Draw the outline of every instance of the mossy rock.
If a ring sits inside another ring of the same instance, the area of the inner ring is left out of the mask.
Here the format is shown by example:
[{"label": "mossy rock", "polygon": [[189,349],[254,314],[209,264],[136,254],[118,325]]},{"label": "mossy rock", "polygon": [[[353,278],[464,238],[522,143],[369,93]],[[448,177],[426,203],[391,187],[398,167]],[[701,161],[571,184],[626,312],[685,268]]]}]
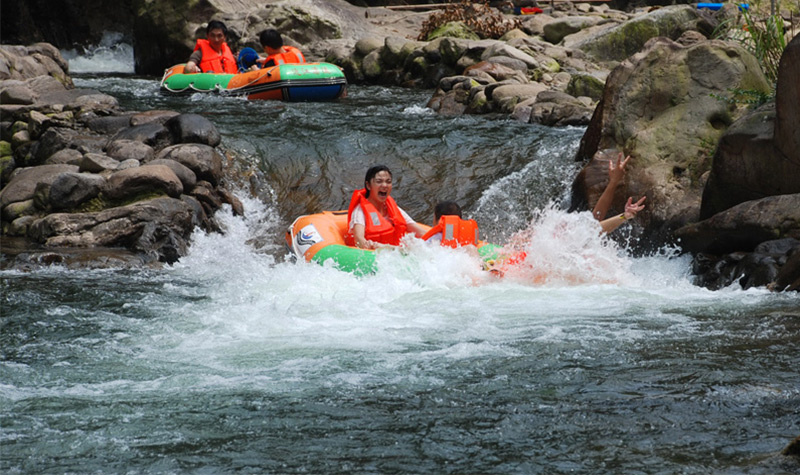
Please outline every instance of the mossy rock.
[{"label": "mossy rock", "polygon": [[448,22],[435,29],[428,35],[427,40],[430,41],[440,37],[447,37],[474,40],[478,40],[481,38],[475,32],[462,22]]},{"label": "mossy rock", "polygon": [[605,83],[599,79],[591,75],[585,74],[573,74],[567,87],[566,92],[575,97],[586,96],[591,98],[596,101],[599,101],[602,97],[605,86]]},{"label": "mossy rock", "polygon": [[597,59],[608,61],[621,61],[640,51],[646,42],[652,38],[662,36],[675,40],[685,31],[694,29],[698,20],[698,15],[693,6],[681,6],[664,8],[623,23],[594,37],[588,38],[575,46]]},{"label": "mossy rock", "polygon": [[13,154],[11,143],[10,143],[6,141],[0,141],[0,157],[2,157],[9,156]]}]

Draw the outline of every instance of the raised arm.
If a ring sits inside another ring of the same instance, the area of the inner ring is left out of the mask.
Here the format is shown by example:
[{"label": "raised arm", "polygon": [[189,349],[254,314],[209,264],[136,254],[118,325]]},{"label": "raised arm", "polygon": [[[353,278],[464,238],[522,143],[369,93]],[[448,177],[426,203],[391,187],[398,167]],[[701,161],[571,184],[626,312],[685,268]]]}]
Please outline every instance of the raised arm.
[{"label": "raised arm", "polygon": [[632,202],[633,198],[629,197],[625,206],[625,212],[621,214],[601,221],[600,224],[604,233],[609,233],[615,230],[623,223],[627,220],[634,218],[638,212],[645,208],[644,203],[646,196],[644,196],[635,203]]},{"label": "raised arm", "polygon": [[620,152],[616,160],[610,158],[608,166],[609,181],[605,189],[598,200],[592,212],[593,216],[598,220],[603,220],[612,204],[615,190],[619,183],[623,180],[625,173],[625,167],[630,159],[630,155],[623,159],[623,154]]}]

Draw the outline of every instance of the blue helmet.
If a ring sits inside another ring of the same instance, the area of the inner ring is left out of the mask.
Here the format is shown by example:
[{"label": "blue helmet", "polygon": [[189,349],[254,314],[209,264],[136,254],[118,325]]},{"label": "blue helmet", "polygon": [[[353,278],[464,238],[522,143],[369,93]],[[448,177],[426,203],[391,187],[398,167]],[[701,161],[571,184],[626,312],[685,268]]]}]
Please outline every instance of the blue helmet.
[{"label": "blue helmet", "polygon": [[252,48],[246,47],[241,50],[238,57],[239,69],[240,73],[241,72],[245,71],[255,64],[259,57],[258,53]]}]

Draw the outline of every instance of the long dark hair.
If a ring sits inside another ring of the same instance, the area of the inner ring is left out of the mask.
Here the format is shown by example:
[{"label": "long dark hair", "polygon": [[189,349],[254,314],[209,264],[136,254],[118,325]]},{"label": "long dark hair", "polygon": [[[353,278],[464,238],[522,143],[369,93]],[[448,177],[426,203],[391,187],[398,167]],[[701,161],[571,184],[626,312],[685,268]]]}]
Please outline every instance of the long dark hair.
[{"label": "long dark hair", "polygon": [[364,187],[366,191],[365,197],[369,199],[370,189],[366,186],[380,171],[385,171],[389,173],[390,177],[392,177],[392,173],[388,167],[384,165],[374,165],[367,170],[365,178],[365,185]]}]

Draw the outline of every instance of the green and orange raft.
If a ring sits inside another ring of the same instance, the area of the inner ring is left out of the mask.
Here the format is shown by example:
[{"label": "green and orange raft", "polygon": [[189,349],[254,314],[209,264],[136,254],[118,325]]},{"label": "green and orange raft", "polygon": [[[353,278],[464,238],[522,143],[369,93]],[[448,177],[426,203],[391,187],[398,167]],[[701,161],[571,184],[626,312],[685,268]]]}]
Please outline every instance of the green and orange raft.
[{"label": "green and orange raft", "polygon": [[[340,270],[358,275],[363,275],[373,273],[377,270],[376,252],[347,245],[345,241],[345,236],[348,230],[347,209],[338,211],[325,211],[315,214],[300,216],[288,228],[285,235],[285,243],[290,253],[296,258],[321,264],[330,261]],[[499,246],[492,244],[480,242],[478,251],[484,262],[495,261],[501,250]]]},{"label": "green and orange raft", "polygon": [[197,73],[193,74],[184,74],[184,64],[175,65],[165,71],[160,87],[161,93],[168,95],[186,95],[196,93],[215,93],[234,96],[244,96],[251,100],[280,100],[293,102],[312,101],[325,101],[337,99],[346,95],[347,81],[341,69],[332,63],[313,63],[284,64],[238,74]]}]

